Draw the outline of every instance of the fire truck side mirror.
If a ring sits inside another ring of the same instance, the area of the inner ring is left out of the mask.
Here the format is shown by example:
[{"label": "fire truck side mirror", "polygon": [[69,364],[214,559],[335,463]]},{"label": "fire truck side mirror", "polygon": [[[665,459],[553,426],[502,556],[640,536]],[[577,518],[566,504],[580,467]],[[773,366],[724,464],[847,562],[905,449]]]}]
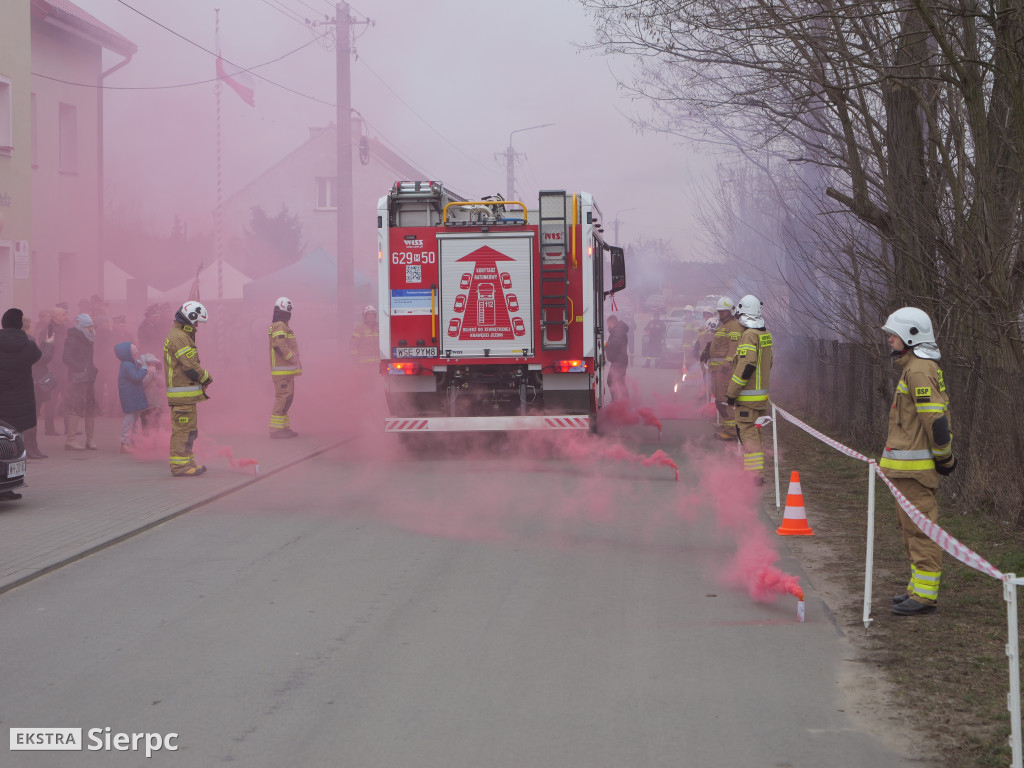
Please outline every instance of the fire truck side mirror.
[{"label": "fire truck side mirror", "polygon": [[614,294],[626,288],[626,273],[624,253],[622,248],[621,247],[610,247],[610,264],[612,280],[612,284],[610,293]]}]

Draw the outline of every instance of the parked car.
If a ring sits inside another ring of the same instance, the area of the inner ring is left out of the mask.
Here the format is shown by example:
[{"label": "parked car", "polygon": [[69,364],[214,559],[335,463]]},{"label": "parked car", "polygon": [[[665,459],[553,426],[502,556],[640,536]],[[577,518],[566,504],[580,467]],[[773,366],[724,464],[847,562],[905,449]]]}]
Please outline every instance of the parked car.
[{"label": "parked car", "polygon": [[0,500],[12,500],[21,498],[21,494],[16,493],[14,489],[24,486],[27,460],[27,453],[22,435],[7,423],[0,421]]}]

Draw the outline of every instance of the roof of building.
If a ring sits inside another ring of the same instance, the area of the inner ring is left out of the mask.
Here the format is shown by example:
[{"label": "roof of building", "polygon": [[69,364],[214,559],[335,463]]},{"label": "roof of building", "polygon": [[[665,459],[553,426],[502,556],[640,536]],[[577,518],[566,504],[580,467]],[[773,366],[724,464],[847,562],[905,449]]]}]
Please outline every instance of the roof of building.
[{"label": "roof of building", "polygon": [[[224,202],[225,206],[256,185],[292,158],[307,150],[311,145],[322,143],[332,151],[336,151],[337,141],[337,132],[335,124],[332,120],[326,126],[310,128],[308,138],[275,164],[248,182],[240,189],[228,196]],[[385,146],[378,139],[367,137],[371,159],[382,163],[396,174],[396,178],[411,179],[426,178],[423,174]],[[352,118],[356,133],[353,137],[354,143],[358,144],[358,118]]]},{"label": "roof of building", "polygon": [[92,40],[102,47],[125,56],[133,56],[137,51],[138,46],[68,0],[31,0],[31,5],[34,15],[53,22]]}]

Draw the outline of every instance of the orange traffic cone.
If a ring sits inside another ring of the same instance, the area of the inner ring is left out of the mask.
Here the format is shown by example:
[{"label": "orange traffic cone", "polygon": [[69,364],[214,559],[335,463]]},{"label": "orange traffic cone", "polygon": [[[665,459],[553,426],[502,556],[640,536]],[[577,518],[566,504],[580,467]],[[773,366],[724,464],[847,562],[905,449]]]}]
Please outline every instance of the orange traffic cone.
[{"label": "orange traffic cone", "polygon": [[798,472],[792,471],[782,525],[777,530],[778,535],[813,535],[813,530],[809,527],[804,506],[804,502]]}]

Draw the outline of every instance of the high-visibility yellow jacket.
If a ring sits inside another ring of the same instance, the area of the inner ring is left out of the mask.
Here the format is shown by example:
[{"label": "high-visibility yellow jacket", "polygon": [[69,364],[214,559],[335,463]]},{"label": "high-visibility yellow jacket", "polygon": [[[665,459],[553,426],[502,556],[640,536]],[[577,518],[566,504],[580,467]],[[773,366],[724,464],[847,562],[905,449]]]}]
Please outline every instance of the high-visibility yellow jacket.
[{"label": "high-visibility yellow jacket", "polygon": [[379,344],[379,332],[376,326],[372,327],[361,321],[354,329],[350,342],[350,356],[354,362],[363,364],[378,363],[380,359]]},{"label": "high-visibility yellow jacket", "polygon": [[737,406],[743,405],[756,410],[767,410],[769,397],[770,373],[773,361],[771,334],[764,329],[745,328],[738,341],[735,354],[733,373],[726,392],[727,397],[735,398]]},{"label": "high-visibility yellow jacket", "polygon": [[935,460],[944,460],[952,456],[952,435],[948,399],[941,369],[936,361],[918,357],[910,350],[896,360],[903,370],[896,388],[890,412],[886,448],[878,464],[888,478],[912,477],[926,487],[938,488],[939,476],[935,469]]},{"label": "high-visibility yellow jacket", "polygon": [[168,401],[170,406],[200,402],[208,398],[203,386],[211,381],[213,377],[201,366],[195,341],[195,328],[191,325],[175,322],[164,343],[166,382]]},{"label": "high-visibility yellow jacket", "polygon": [[272,323],[269,329],[270,359],[271,375],[275,377],[280,376],[293,376],[302,374],[297,341],[295,335],[286,322],[281,319]]},{"label": "high-visibility yellow jacket", "polygon": [[720,324],[715,333],[709,349],[709,368],[715,371],[725,371],[734,361],[737,346],[744,329],[734,317],[730,317],[724,323]]}]

